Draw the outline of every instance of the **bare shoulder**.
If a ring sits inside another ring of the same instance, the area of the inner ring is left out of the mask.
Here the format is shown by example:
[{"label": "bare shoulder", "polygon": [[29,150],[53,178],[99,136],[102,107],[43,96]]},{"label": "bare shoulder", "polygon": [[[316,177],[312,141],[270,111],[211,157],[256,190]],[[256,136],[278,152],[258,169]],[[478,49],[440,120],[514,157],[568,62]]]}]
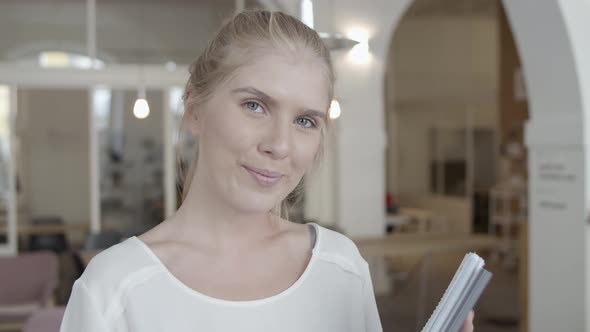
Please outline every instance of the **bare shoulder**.
[{"label": "bare shoulder", "polygon": [[138,236],[137,237],[143,242],[151,246],[164,241],[166,237],[165,236],[165,232],[166,228],[164,225],[165,221],[157,226]]},{"label": "bare shoulder", "polygon": [[174,231],[168,221],[168,219],[155,227],[136,237],[140,240],[163,262],[168,263],[180,254],[183,249],[179,242],[175,241]]}]

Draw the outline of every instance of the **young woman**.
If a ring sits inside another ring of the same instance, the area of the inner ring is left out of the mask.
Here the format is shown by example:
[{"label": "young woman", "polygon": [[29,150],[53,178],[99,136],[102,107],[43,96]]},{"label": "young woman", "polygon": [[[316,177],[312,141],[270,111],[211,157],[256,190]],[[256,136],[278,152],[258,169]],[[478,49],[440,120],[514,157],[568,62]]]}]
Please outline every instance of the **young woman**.
[{"label": "young woman", "polygon": [[[197,139],[198,151],[186,178],[182,205],[174,215],[143,235],[131,238],[103,252],[94,258],[74,287],[61,328],[62,332],[132,331],[137,332],[173,331],[196,331],[371,332],[382,331],[367,263],[361,256],[353,242],[344,236],[315,224],[298,225],[281,217],[281,203],[314,165],[321,153],[324,134],[329,125],[327,112],[333,95],[333,75],[329,52],[315,32],[294,18],[279,12],[247,11],[236,15],[222,27],[215,38],[191,67],[184,100],[185,104],[184,126]],[[470,320],[463,331],[472,331]]]}]

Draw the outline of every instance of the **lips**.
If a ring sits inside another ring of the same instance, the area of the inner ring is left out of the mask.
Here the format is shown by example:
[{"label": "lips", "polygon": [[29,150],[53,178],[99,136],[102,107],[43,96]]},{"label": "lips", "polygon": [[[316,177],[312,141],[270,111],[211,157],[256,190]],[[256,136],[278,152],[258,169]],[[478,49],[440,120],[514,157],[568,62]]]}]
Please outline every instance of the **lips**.
[{"label": "lips", "polygon": [[280,181],[283,176],[283,174],[265,169],[263,169],[241,165],[254,179],[257,183],[264,187],[272,187]]}]

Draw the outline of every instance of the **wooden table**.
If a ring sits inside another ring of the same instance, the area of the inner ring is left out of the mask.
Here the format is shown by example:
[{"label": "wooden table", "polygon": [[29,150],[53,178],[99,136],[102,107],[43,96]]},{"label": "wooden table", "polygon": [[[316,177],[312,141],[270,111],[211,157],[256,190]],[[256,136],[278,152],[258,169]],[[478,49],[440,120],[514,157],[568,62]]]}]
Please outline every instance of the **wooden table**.
[{"label": "wooden table", "polygon": [[21,331],[23,327],[25,322],[2,322],[4,323],[0,323],[0,332],[10,332]]},{"label": "wooden table", "polygon": [[[28,224],[17,224],[17,231],[19,236],[36,235],[47,235],[62,234],[66,233],[70,231],[88,231],[90,226],[86,223],[74,224],[48,224],[46,225],[42,224],[38,225]],[[0,225],[0,234],[7,233],[7,225]]]},{"label": "wooden table", "polygon": [[363,255],[374,256],[397,257],[402,256],[425,255],[434,252],[473,251],[491,249],[496,248],[499,244],[499,240],[494,236],[474,234],[393,234],[387,236],[372,238],[357,239],[354,241]]},{"label": "wooden table", "polygon": [[400,207],[397,214],[388,214],[386,217],[387,224],[393,226],[397,226],[401,229],[407,229],[414,221],[417,228],[417,233],[426,233],[431,231],[432,227],[435,222],[440,223],[444,223],[444,229],[448,226],[442,217],[435,218],[433,213],[429,210],[411,207]]},{"label": "wooden table", "polygon": [[[90,228],[87,223],[57,224],[41,224],[37,225],[25,223],[17,225],[17,236],[19,243],[26,249],[29,245],[30,235],[58,235],[63,234],[67,235],[72,232],[79,232],[88,233]],[[5,224],[0,226],[0,235],[7,234],[8,228]]]}]

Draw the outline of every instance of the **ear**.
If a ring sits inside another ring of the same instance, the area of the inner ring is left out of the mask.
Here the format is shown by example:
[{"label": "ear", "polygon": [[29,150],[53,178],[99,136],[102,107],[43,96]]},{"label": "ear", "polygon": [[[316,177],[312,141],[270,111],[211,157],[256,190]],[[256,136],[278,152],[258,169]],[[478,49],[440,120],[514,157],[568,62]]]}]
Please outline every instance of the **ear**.
[{"label": "ear", "polygon": [[201,133],[201,128],[200,130],[202,120],[199,115],[200,113],[197,105],[192,104],[192,105],[185,100],[184,105],[185,110],[182,121],[185,127],[194,138],[198,138]]},{"label": "ear", "polygon": [[194,102],[193,97],[194,92],[191,85],[189,81],[182,97],[184,111],[181,122],[181,129],[183,128],[189,132],[193,138],[198,138],[199,134],[200,134],[198,125],[197,106]]}]

